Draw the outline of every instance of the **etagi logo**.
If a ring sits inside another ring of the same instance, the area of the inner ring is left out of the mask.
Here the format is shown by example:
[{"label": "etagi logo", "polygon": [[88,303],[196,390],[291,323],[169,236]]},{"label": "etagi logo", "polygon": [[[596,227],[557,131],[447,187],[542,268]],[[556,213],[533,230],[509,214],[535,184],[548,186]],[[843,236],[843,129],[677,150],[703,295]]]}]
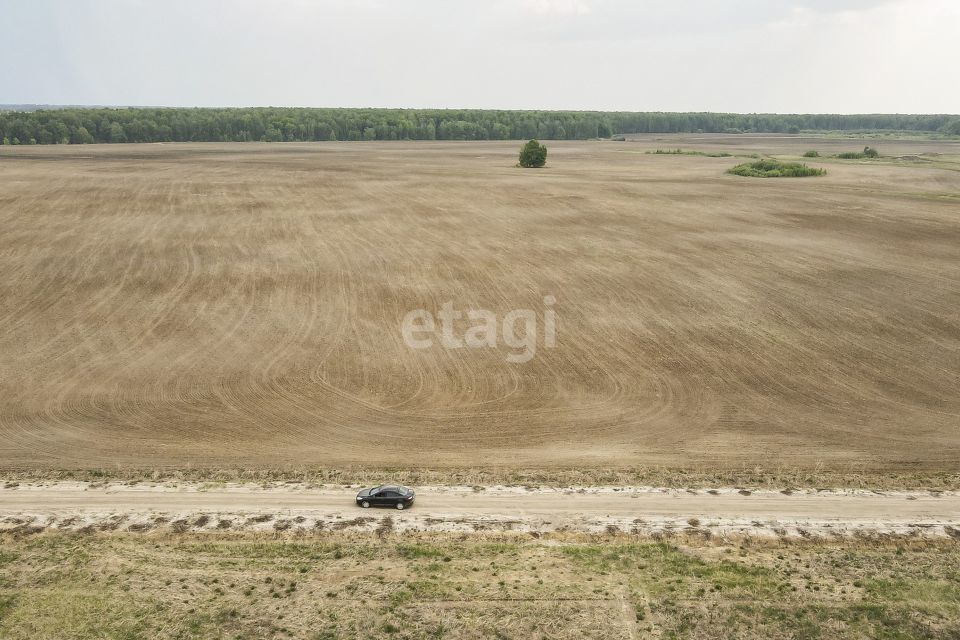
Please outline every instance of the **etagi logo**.
[{"label": "etagi logo", "polygon": [[[406,314],[402,321],[401,332],[405,343],[412,349],[426,349],[434,347],[434,339],[438,338],[441,346],[449,349],[472,348],[497,348],[498,338],[502,337],[504,344],[514,350],[506,355],[506,361],[513,363],[526,363],[536,355],[538,318],[535,309],[514,309],[505,314],[499,323],[497,313],[486,309],[475,309],[464,312],[454,309],[453,303],[448,301],[442,305],[436,317],[427,309],[417,309]],[[557,302],[554,296],[548,295],[543,298],[545,308],[543,314],[543,347],[550,348],[556,347],[557,323],[556,312],[551,307]],[[455,324],[465,316],[473,324],[459,336]]]}]

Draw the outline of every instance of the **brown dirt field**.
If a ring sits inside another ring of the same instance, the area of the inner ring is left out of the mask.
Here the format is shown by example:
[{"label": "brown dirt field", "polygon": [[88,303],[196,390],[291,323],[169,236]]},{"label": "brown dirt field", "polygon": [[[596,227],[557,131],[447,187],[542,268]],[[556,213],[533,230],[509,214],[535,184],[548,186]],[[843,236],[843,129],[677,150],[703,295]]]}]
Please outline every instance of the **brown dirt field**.
[{"label": "brown dirt field", "polygon": [[[0,469],[110,467],[264,467],[313,465],[614,467],[641,464],[729,467],[747,465],[956,471],[960,458],[960,143],[882,140],[881,153],[905,157],[868,162],[809,160],[829,170],[823,178],[766,180],[725,175],[741,158],[646,155],[647,149],[676,148],[794,156],[811,147],[825,154],[860,149],[870,140],[807,140],[735,136],[661,136],[632,142],[552,142],[546,170],[514,169],[519,143],[363,143],[145,145],[3,148],[0,154]],[[558,345],[522,365],[505,362],[506,349],[412,350],[401,339],[400,322],[406,312],[452,301],[457,309],[542,309],[545,294],[557,297]]]}]

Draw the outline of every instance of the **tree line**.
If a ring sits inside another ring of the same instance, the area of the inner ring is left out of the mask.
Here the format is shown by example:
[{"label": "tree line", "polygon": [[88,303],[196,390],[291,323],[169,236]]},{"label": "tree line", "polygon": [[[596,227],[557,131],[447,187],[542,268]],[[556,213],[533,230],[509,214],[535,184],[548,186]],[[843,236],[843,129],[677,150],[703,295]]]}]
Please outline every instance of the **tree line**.
[{"label": "tree line", "polygon": [[843,131],[888,130],[960,134],[960,117],[945,115],[915,115],[875,114],[853,115],[808,114],[804,115],[703,113],[551,111],[420,109],[290,108],[66,108],[0,112],[0,138],[3,144],[66,144],[144,142],[180,142],[376,140],[506,140],[517,139],[578,140],[639,133],[798,133],[802,131]]}]

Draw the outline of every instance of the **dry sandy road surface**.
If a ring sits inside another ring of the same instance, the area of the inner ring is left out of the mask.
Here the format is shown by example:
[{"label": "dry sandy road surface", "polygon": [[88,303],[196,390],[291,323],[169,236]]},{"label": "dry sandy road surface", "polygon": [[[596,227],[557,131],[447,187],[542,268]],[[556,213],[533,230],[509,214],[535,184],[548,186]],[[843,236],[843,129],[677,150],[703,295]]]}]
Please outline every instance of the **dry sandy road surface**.
[{"label": "dry sandy road surface", "polygon": [[960,495],[955,493],[836,491],[799,491],[788,495],[773,491],[742,493],[732,489],[699,491],[635,488],[548,489],[437,487],[419,489],[416,508],[402,513],[391,509],[362,510],[354,505],[355,487],[282,487],[266,489],[246,484],[219,488],[109,485],[98,487],[77,483],[0,489],[0,529],[30,524],[41,527],[145,530],[179,521],[182,529],[335,529],[354,528],[372,530],[388,519],[390,528],[405,530],[448,530],[601,531],[615,529],[640,533],[680,528],[712,529],[719,533],[742,532],[783,534],[881,532],[944,535],[960,535]]}]

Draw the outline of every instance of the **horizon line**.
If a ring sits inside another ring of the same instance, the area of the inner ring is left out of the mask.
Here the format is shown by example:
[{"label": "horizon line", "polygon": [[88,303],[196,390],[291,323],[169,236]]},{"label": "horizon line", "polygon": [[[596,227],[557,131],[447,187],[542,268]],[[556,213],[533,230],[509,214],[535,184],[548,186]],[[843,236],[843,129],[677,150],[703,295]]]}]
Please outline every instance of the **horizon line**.
[{"label": "horizon line", "polygon": [[808,112],[696,110],[613,109],[518,108],[484,107],[395,107],[373,106],[322,106],[300,105],[245,105],[241,106],[229,105],[163,105],[43,103],[16,102],[18,103],[0,103],[0,110],[17,111],[25,111],[16,107],[27,107],[37,111],[45,108],[60,109],[206,109],[215,110],[238,109],[312,109],[335,110],[382,110],[405,111],[471,111],[589,113],[649,113],[672,114],[712,114],[789,116],[794,115],[839,115],[843,116],[864,115],[937,116],[960,116],[960,113],[940,112],[863,111],[853,112],[830,111]]}]

